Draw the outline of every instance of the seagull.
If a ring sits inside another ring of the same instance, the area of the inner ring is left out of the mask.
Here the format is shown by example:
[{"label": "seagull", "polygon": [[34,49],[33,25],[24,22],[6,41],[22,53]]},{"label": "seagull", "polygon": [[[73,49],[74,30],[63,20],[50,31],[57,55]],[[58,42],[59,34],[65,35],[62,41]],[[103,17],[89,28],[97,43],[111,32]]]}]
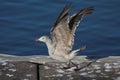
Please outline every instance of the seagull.
[{"label": "seagull", "polygon": [[69,16],[68,13],[71,8],[71,5],[66,5],[58,17],[56,21],[51,29],[50,33],[51,35],[51,37],[45,36],[43,36],[37,39],[34,40],[37,42],[43,42],[47,45],[49,56],[54,59],[62,62],[66,62],[67,63],[67,67],[65,68],[70,68],[70,64],[72,64],[78,68],[78,66],[74,63],[72,61],[79,52],[85,49],[86,49],[86,45],[83,46],[78,49],[74,50],[72,50],[73,45],[74,43],[74,39],[75,31],[83,17],[84,16],[88,14],[92,13],[93,7],[88,7],[79,11],[79,12],[74,13],[73,15]]}]

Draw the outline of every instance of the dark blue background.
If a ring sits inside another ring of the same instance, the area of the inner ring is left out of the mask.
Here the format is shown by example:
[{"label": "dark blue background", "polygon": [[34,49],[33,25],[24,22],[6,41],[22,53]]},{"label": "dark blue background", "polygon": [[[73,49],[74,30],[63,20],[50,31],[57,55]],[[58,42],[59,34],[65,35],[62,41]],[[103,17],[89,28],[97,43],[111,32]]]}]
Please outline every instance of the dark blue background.
[{"label": "dark blue background", "polygon": [[[34,40],[35,39],[43,35],[47,35],[50,36],[49,32],[55,21],[57,17],[67,2],[66,0],[1,0],[0,3],[0,53],[16,55],[43,55],[48,55],[47,48],[45,44],[41,43],[35,43]],[[112,56],[112,55],[116,56],[120,56],[120,0],[73,0],[69,0],[69,3],[73,6],[70,13],[71,14],[73,13],[89,6],[93,6],[96,8],[95,9],[92,14],[85,16],[82,21],[80,25],[77,29],[75,39],[74,49],[76,49],[85,44],[87,45],[87,49],[86,50],[81,52],[81,55],[105,55]]]}]

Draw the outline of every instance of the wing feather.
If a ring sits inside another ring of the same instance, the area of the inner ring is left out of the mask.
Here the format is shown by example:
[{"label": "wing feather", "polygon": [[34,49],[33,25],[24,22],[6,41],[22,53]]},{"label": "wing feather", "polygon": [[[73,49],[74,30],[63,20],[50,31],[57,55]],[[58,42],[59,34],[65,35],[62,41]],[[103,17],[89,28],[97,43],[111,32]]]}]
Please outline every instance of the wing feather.
[{"label": "wing feather", "polygon": [[84,15],[92,13],[93,7],[90,7],[83,9],[77,13],[75,13],[71,16],[69,24],[69,27],[71,31],[71,36],[70,38],[71,42],[70,40],[71,47],[73,45],[74,39],[74,34],[77,27],[82,19],[82,18]]},{"label": "wing feather", "polygon": [[59,48],[59,50],[63,49],[67,51],[71,51],[73,45],[74,39],[74,35],[76,28],[84,15],[89,14],[92,12],[93,8],[94,7],[89,7],[82,10],[77,13],[73,14],[72,16],[68,16],[68,13],[71,7],[70,5],[66,5],[65,7],[58,17],[52,29],[51,30],[52,41],[54,42],[55,46]]},{"label": "wing feather", "polygon": [[53,31],[62,20],[68,16],[68,13],[71,7],[70,5],[66,5],[65,7],[58,17],[55,23],[54,24],[53,29],[52,27],[51,32]]},{"label": "wing feather", "polygon": [[68,25],[68,20],[69,18],[68,13],[71,7],[70,5],[66,5],[65,7],[58,17],[55,23],[53,28],[51,30],[52,40],[55,44],[57,47],[57,45],[62,46],[62,48],[69,50],[70,50],[70,48],[68,44],[68,43],[70,36],[70,31]]}]

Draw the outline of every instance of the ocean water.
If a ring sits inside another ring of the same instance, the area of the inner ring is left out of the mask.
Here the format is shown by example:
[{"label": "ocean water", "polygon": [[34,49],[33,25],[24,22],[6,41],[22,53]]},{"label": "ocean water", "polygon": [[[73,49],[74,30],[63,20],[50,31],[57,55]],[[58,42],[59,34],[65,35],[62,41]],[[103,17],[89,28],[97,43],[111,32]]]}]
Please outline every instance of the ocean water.
[{"label": "ocean water", "polygon": [[0,3],[0,53],[15,55],[23,56],[32,55],[48,55],[47,48],[45,44],[43,43],[38,43],[34,42],[35,39],[43,35],[51,36],[50,35],[50,30],[54,23],[57,17],[66,4],[69,3],[72,5],[72,10],[71,8],[70,14],[71,14],[89,6],[94,6],[95,11],[94,9],[93,13],[84,17],[76,31],[75,36],[75,41],[73,49],[76,49],[84,45],[88,45],[87,46],[86,50],[82,51],[79,55],[93,55],[114,56],[120,56],[120,10],[120,0],[98,0],[100,1],[94,0],[1,0]]}]

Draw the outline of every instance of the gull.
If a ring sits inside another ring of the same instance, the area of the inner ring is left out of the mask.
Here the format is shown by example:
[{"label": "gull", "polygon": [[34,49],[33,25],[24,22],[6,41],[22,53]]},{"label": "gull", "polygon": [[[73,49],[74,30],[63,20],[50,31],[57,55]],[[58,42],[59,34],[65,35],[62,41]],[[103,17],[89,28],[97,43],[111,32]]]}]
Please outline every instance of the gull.
[{"label": "gull", "polygon": [[84,16],[88,14],[92,13],[93,7],[88,7],[79,11],[79,12],[74,13],[73,15],[69,16],[68,13],[71,8],[71,6],[70,5],[66,5],[58,17],[52,28],[50,32],[51,36],[52,37],[44,36],[43,36],[35,40],[37,42],[43,42],[47,45],[48,51],[50,57],[56,60],[58,60],[62,62],[66,62],[67,63],[67,67],[65,68],[70,68],[70,64],[72,64],[78,68],[78,66],[74,63],[72,61],[79,52],[85,49],[86,49],[86,45],[83,46],[78,49],[74,50],[72,50],[73,45],[74,43],[74,39],[75,31],[76,29],[83,17]]}]

